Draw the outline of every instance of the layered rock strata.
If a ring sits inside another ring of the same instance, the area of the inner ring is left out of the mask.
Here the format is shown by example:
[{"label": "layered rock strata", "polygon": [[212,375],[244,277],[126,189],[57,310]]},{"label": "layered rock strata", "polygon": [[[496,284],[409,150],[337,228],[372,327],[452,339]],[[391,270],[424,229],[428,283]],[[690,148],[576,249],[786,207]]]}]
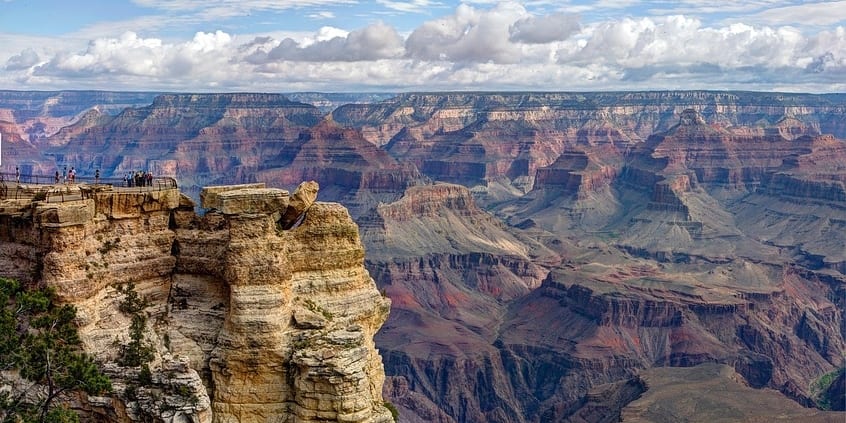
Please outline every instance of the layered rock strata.
[{"label": "layered rock strata", "polygon": [[[409,93],[375,104],[342,106],[327,117],[315,109],[274,96],[247,95],[170,96],[124,114],[117,126],[112,115],[93,109],[51,137],[9,137],[20,157],[33,145],[51,167],[69,157],[97,164],[102,140],[126,166],[185,173],[184,182],[247,183],[266,181],[287,187],[307,178],[320,181],[322,198],[343,202],[360,225],[371,273],[393,302],[393,313],[377,337],[389,374],[385,392],[407,421],[607,421],[619,415],[624,404],[643,392],[647,368],[717,361],[729,367],[750,386],[774,388],[803,406],[814,403],[808,384],[843,365],[846,299],[846,233],[843,196],[846,99],[843,95],[689,91],[685,92],[557,93]],[[183,198],[170,223],[209,242],[176,242],[180,267],[169,293],[180,317],[168,337],[209,387],[217,377],[208,363],[224,356],[216,348],[229,312],[228,280],[203,273],[220,266],[228,241],[215,237],[236,217],[236,194],[199,220]],[[11,250],[16,274],[30,274],[27,249]],[[297,322],[317,327],[311,315],[299,314]],[[697,395],[695,379],[678,390]],[[245,404],[247,400],[227,394],[227,404]],[[0,112],[0,120],[15,122],[15,114]],[[275,193],[276,208],[283,206],[285,195]],[[20,123],[9,123],[1,131],[18,130]],[[202,119],[206,110],[222,119]],[[465,185],[432,184],[432,179]]]},{"label": "layered rock strata", "polygon": [[[96,191],[91,198],[68,198],[63,202],[31,201],[4,202],[0,218],[4,229],[0,243],[3,276],[18,278],[27,284],[44,284],[54,287],[61,301],[77,307],[84,347],[104,363],[115,383],[115,395],[75,405],[93,418],[115,421],[169,421],[242,422],[265,421],[288,422],[342,421],[347,422],[388,422],[393,420],[382,401],[383,367],[372,338],[388,315],[390,302],[380,295],[364,267],[364,252],[356,226],[345,209],[338,204],[315,202],[316,183],[302,184],[293,202],[287,191],[259,186],[210,187],[204,194],[205,215],[195,215],[193,203],[175,189],[143,192],[121,189]],[[129,286],[145,300],[142,312],[148,318],[143,337],[155,351],[149,365],[154,374],[141,384],[137,367],[118,366],[118,345],[127,342],[131,317],[118,310]]]},{"label": "layered rock strata", "polygon": [[[387,372],[393,376],[387,381],[386,394],[403,412],[403,418],[448,422],[457,421],[524,421],[525,417],[509,391],[508,373],[497,348],[493,345],[499,326],[503,324],[509,303],[526,295],[536,288],[548,271],[543,267],[555,263],[556,254],[523,234],[512,232],[496,218],[478,207],[467,187],[451,184],[435,184],[408,188],[401,200],[378,206],[374,212],[361,218],[361,231],[368,246],[368,268],[393,302],[391,316],[375,339],[384,353]],[[486,392],[482,400],[465,392]]]},{"label": "layered rock strata", "polygon": [[[620,421],[637,423],[676,422],[680,420],[695,422],[734,421],[799,421],[811,423],[837,423],[843,420],[843,414],[804,408],[792,402],[786,402],[773,390],[755,390],[745,385],[741,377],[729,367],[709,363],[687,368],[656,368],[642,374],[636,380],[648,388],[645,393],[622,410]],[[699,395],[690,396],[687,391],[694,389]],[[708,408],[701,405],[709,404]]]}]

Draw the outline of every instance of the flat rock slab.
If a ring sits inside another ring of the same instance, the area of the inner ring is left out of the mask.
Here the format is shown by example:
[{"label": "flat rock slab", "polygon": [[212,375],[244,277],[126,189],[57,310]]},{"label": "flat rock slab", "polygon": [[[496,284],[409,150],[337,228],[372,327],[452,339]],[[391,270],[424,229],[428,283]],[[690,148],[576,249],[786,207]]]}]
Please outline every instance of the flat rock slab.
[{"label": "flat rock slab", "polygon": [[247,189],[265,188],[267,186],[263,183],[254,183],[252,184],[246,184],[204,187],[200,194],[201,206],[204,208],[218,208],[218,195],[226,192]]},{"label": "flat rock slab", "polygon": [[253,213],[269,214],[280,213],[287,209],[290,199],[288,191],[276,188],[255,188],[253,189],[242,189],[234,191],[229,191],[217,194],[217,200],[214,208],[226,215]]}]

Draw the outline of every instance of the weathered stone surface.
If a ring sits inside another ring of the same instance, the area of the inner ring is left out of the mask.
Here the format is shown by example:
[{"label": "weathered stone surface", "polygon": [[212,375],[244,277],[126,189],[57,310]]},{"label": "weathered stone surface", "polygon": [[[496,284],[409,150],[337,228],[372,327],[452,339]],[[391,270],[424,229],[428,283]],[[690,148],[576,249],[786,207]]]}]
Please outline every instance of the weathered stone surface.
[{"label": "weathered stone surface", "polygon": [[285,229],[289,229],[294,226],[301,217],[316,200],[319,188],[319,184],[314,181],[307,181],[301,183],[297,188],[291,198],[288,206],[280,220],[280,225]]},{"label": "weathered stone surface", "polygon": [[228,191],[217,194],[214,204],[214,208],[226,215],[231,215],[249,213],[262,213],[267,214],[280,213],[289,208],[289,196],[287,191],[274,188],[247,188],[232,191]]},{"label": "weathered stone surface", "polygon": [[99,191],[93,196],[96,203],[96,212],[111,219],[134,218],[140,218],[144,213],[155,212],[163,212],[168,213],[179,206],[181,199],[181,195],[177,189],[164,189],[162,190],[136,191],[132,190],[117,190]]},{"label": "weathered stone surface", "polygon": [[[43,283],[55,288],[59,300],[76,306],[84,348],[106,364],[115,386],[113,398],[96,398],[75,406],[93,420],[183,422],[325,421],[383,423],[393,421],[380,396],[385,372],[372,339],[387,317],[391,302],[380,295],[364,266],[364,252],[356,227],[346,210],[338,204],[314,203],[316,184],[305,184],[298,195],[300,211],[311,210],[300,226],[290,231],[278,231],[277,221],[287,206],[288,194],[285,190],[253,187],[216,187],[208,192],[204,203],[218,210],[201,218],[187,216],[189,205],[175,189],[170,192],[128,192],[120,189],[96,192],[94,199],[38,204],[26,220],[16,207],[13,216],[0,214],[0,220],[16,219],[18,231],[0,236],[0,275],[19,277],[26,283]],[[118,310],[130,285],[146,303],[142,311],[149,319],[143,335],[154,351],[151,380],[139,385],[139,369],[117,366],[116,344],[127,344],[132,316]]]},{"label": "weathered stone surface", "polygon": [[40,225],[44,227],[59,227],[77,225],[82,225],[92,220],[95,212],[94,202],[90,200],[82,200],[66,203],[41,203],[35,210],[35,215]]},{"label": "weathered stone surface", "polygon": [[[70,117],[33,117],[44,108],[28,107],[26,120],[0,122],[12,156],[50,174],[58,161],[113,163],[105,172],[120,176],[123,169],[152,168],[158,174],[174,174],[191,193],[196,185],[262,181],[287,188],[309,179],[321,183],[321,199],[342,202],[359,223],[368,252],[368,266],[395,307],[378,340],[392,379],[406,381],[406,388],[387,391],[409,421],[554,421],[601,415],[629,396],[613,395],[597,403],[598,387],[622,383],[649,366],[687,366],[707,360],[728,364],[752,386],[767,386],[804,405],[811,405],[808,388],[812,380],[842,365],[846,238],[843,196],[846,149],[846,95],[692,91],[596,93],[406,93],[379,103],[342,106],[323,120],[310,108],[272,95],[167,95],[148,107],[128,109],[119,116],[91,111],[69,127]],[[270,264],[250,260],[249,238],[263,240],[276,218],[235,217],[211,210],[200,219],[176,215],[171,222],[179,234],[171,249],[179,272],[204,278],[177,278],[191,293],[178,295],[180,334],[170,333],[194,363],[211,361],[213,347],[231,338],[221,327],[229,311],[229,281],[252,280],[238,287],[234,323],[261,328],[272,324],[244,311],[252,306],[282,311],[286,295],[269,290],[262,272],[276,274],[277,252],[267,252]],[[310,310],[304,299],[362,286],[360,271],[327,282],[321,267],[340,269],[364,256],[346,246],[356,242],[352,225],[340,224],[330,230],[314,227],[290,234],[315,250],[290,253],[293,305]],[[14,219],[29,219],[32,211],[24,208],[1,224],[0,237],[33,240],[27,247],[0,245],[14,274],[38,280],[38,256],[56,264],[63,259],[35,247],[43,240],[58,247],[79,246],[80,226],[63,237],[43,237]],[[64,284],[63,292],[81,297],[99,288],[99,256],[95,253],[62,275],[58,264],[44,267],[49,280]],[[168,261],[148,250],[135,264],[121,263],[125,271],[145,274],[144,291],[156,296]],[[328,320],[325,328],[303,329],[283,311],[302,346],[335,328],[327,304],[313,300],[314,313]],[[282,405],[232,403],[222,406],[234,416],[244,409],[262,418],[281,411]],[[354,310],[372,294],[362,290],[334,301],[333,308]],[[302,225],[314,217],[344,223],[345,213],[312,209]],[[232,271],[227,265],[256,262],[258,271]],[[147,231],[144,225],[127,225],[122,235]],[[430,183],[442,180],[465,185],[445,188]],[[206,284],[216,295],[193,294]],[[323,411],[306,397],[301,404]],[[201,374],[211,387],[211,369]]]},{"label": "weathered stone surface", "polygon": [[321,329],[327,326],[327,317],[315,311],[310,310],[304,307],[296,307],[293,313],[294,324],[297,328],[304,329]]},{"label": "weathered stone surface", "polygon": [[178,208],[192,209],[196,207],[196,202],[188,196],[183,193],[180,193],[179,199],[179,203]]},{"label": "weathered stone surface", "polygon": [[252,184],[229,185],[221,186],[208,186],[203,188],[200,192],[200,203],[203,208],[219,208],[219,200],[218,195],[225,192],[234,191],[245,189],[259,189],[267,187],[264,183],[254,183]]}]

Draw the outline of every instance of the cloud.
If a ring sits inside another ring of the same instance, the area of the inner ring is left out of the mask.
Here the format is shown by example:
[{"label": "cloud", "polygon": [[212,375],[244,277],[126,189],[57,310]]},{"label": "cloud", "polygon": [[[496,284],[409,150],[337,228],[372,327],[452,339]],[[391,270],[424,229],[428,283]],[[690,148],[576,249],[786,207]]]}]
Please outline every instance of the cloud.
[{"label": "cloud", "polygon": [[5,68],[7,70],[21,70],[30,68],[40,62],[40,56],[31,48],[27,48],[20,53],[9,58],[6,63]]},{"label": "cloud", "polygon": [[[345,36],[336,36],[326,39],[319,39],[311,43],[300,43],[288,37],[277,44],[270,40],[262,40],[261,45],[245,58],[248,62],[254,64],[263,64],[280,61],[303,61],[307,62],[328,61],[339,61],[348,62],[386,59],[399,57],[403,52],[402,39],[394,28],[380,22],[350,33]],[[253,40],[253,45],[257,44],[257,40]]]},{"label": "cloud", "polygon": [[846,21],[846,1],[834,1],[830,2],[813,3],[781,7],[770,8],[746,18],[755,21],[773,25],[784,25],[788,24],[807,25],[826,25],[839,24]]},{"label": "cloud", "polygon": [[580,30],[580,25],[577,16],[560,13],[538,17],[534,16],[520,19],[511,25],[509,29],[509,40],[516,42],[520,42],[532,44],[540,44],[564,40]]},{"label": "cloud", "polygon": [[169,11],[194,11],[207,9],[211,9],[236,11],[240,14],[245,14],[251,11],[284,10],[311,7],[345,4],[355,4],[357,0],[287,0],[283,1],[267,0],[240,0],[236,1],[228,0],[131,0],[136,4],[143,7]]},{"label": "cloud", "polygon": [[407,13],[422,13],[427,12],[434,7],[441,6],[442,2],[426,0],[396,1],[394,0],[377,0],[377,3],[389,9],[400,12]]},{"label": "cloud", "polygon": [[426,22],[412,32],[405,43],[407,57],[419,60],[438,61],[473,62],[517,63],[521,56],[520,49],[511,41],[509,29],[514,22],[529,15],[521,5],[514,3],[502,3],[489,10],[478,10],[463,4],[458,7],[454,15]]},{"label": "cloud", "polygon": [[[681,15],[587,21],[565,13],[540,13],[541,6],[508,2],[484,5],[478,1],[456,7],[450,14],[421,23],[406,36],[382,21],[352,31],[328,25],[309,33],[282,32],[241,35],[223,31],[195,33],[192,38],[175,40],[126,32],[119,36],[95,36],[87,44],[68,44],[66,38],[51,45],[42,39],[21,41],[0,32],[0,62],[6,67],[0,73],[0,86],[23,89],[147,89],[189,91],[219,90],[430,90],[477,89],[596,90],[623,89],[745,89],[819,91],[846,91],[846,28],[838,26],[823,30],[805,27],[754,25],[747,23],[705,23],[697,17]],[[716,0],[688,0],[684,7],[713,6]],[[178,0],[166,7],[205,7],[196,2]]]},{"label": "cloud", "polygon": [[[816,61],[820,62],[820,66],[815,67],[817,70],[836,69],[834,68],[846,69],[846,28],[841,26],[831,31],[823,31],[813,37],[807,38],[800,48],[806,60]],[[803,63],[799,61],[800,66]]]},{"label": "cloud", "polygon": [[625,19],[621,21],[603,23],[590,29],[584,47],[571,54],[562,54],[559,60],[563,63],[609,63],[625,68],[636,68],[657,65],[679,65],[710,64],[726,69],[760,65],[767,67],[797,66],[797,61],[802,54],[803,36],[797,29],[787,27],[779,28],[757,27],[741,24],[734,24],[724,27],[703,27],[699,20],[682,16],[670,16],[662,18]]},{"label": "cloud", "polygon": [[333,19],[336,17],[335,14],[329,11],[322,11],[314,13],[308,15],[309,18],[318,20],[327,19]]},{"label": "cloud", "polygon": [[826,53],[816,57],[806,66],[806,70],[813,73],[822,73],[826,71],[826,69],[832,67],[832,65],[836,65],[836,60],[834,56],[831,52],[826,52]]},{"label": "cloud", "polygon": [[644,5],[649,7],[648,12],[653,16],[680,15],[680,14],[698,16],[715,14],[723,17],[729,15],[745,18],[754,13],[765,10],[781,7],[785,2],[790,0],[769,0],[739,1],[729,2],[725,0],[679,0],[672,2],[649,2]]},{"label": "cloud", "polygon": [[118,77],[122,75],[153,77],[157,78],[168,77],[178,78],[200,74],[212,75],[216,66],[226,61],[226,51],[230,48],[231,36],[221,31],[213,33],[198,32],[191,41],[175,44],[165,44],[162,40],[155,38],[142,38],[133,32],[127,32],[117,38],[105,38],[92,41],[84,52],[73,54],[64,53],[56,55],[46,63],[33,69],[36,76],[62,76],[78,78],[106,75]]}]

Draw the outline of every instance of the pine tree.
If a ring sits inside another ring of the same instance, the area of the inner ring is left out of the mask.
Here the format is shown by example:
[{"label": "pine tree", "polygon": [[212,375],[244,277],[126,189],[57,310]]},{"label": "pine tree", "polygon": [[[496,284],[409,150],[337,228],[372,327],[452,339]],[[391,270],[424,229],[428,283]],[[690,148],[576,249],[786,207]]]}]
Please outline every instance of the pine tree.
[{"label": "pine tree", "polygon": [[0,370],[17,370],[21,378],[31,383],[28,387],[7,393],[0,399],[0,420],[4,422],[70,422],[79,421],[77,415],[63,407],[63,400],[73,393],[83,392],[94,395],[108,391],[112,388],[109,379],[101,373],[93,358],[83,352],[75,322],[76,310],[72,305],[55,305],[55,292],[51,289],[26,290],[15,280],[0,278],[0,304],[4,305],[0,313]]}]

